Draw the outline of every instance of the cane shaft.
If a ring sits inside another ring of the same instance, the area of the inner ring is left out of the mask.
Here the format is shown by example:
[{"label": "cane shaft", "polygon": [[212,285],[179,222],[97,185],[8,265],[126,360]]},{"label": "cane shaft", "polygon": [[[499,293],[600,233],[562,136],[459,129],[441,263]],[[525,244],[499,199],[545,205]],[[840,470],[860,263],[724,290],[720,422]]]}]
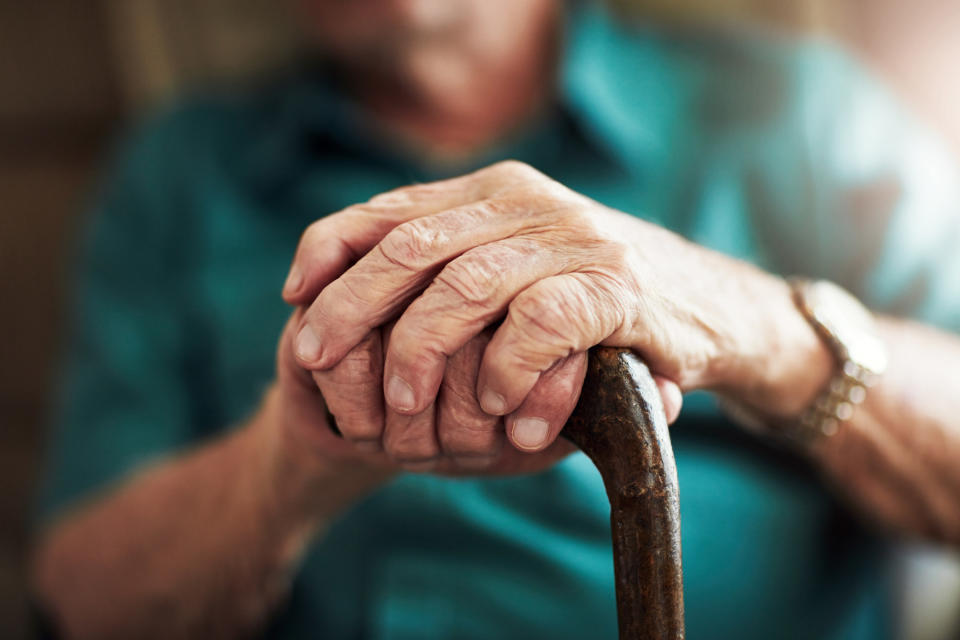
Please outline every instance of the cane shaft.
[{"label": "cane shaft", "polygon": [[610,502],[618,616],[620,640],[683,640],[684,634],[679,505],[676,471],[668,430],[657,387],[645,365],[629,349],[597,348],[590,352],[588,369],[579,404],[564,429],[564,434],[588,455],[601,473]]}]

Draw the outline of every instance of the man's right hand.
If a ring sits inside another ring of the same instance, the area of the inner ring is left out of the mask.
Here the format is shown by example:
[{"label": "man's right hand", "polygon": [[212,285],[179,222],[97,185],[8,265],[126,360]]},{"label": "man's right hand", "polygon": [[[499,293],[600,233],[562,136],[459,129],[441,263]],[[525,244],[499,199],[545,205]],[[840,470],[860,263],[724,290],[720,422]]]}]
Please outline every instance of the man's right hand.
[{"label": "man's right hand", "polygon": [[[507,444],[502,417],[484,414],[475,396],[476,377],[489,332],[477,336],[452,357],[435,407],[411,417],[394,412],[385,405],[383,390],[383,355],[389,339],[389,326],[374,330],[335,367],[327,371],[311,372],[300,367],[293,355],[293,331],[297,328],[300,311],[295,312],[287,324],[278,348],[278,377],[279,397],[275,410],[290,447],[310,450],[324,465],[368,465],[372,472],[400,471],[429,472],[457,475],[481,472],[495,474],[526,473],[544,469],[574,450],[573,444],[561,439],[541,452],[524,453]],[[557,422],[564,423],[576,404],[585,371],[585,357],[581,354],[556,367],[544,389],[550,393],[538,400]],[[335,417],[338,436],[328,423],[327,409]]]},{"label": "man's right hand", "polygon": [[[493,331],[483,331],[450,357],[435,405],[414,416],[394,412],[383,401],[383,359],[390,336],[390,326],[375,329],[337,365],[330,370],[310,372],[302,368],[294,358],[293,344],[300,317],[300,310],[294,313],[283,331],[278,350],[279,399],[274,410],[284,432],[286,444],[300,452],[309,451],[327,467],[368,465],[372,473],[384,473],[388,478],[391,471],[431,472],[451,475],[531,473],[547,468],[576,449],[570,442],[560,438],[541,450],[522,451],[507,441],[502,417],[484,413],[476,397],[476,383],[482,355]],[[580,353],[565,360],[545,374],[528,401],[535,404],[536,415],[546,416],[551,428],[560,429],[576,406],[586,368],[586,354]],[[673,422],[680,410],[678,394],[663,393],[668,419]],[[327,409],[335,418],[339,436],[327,422]]]}]

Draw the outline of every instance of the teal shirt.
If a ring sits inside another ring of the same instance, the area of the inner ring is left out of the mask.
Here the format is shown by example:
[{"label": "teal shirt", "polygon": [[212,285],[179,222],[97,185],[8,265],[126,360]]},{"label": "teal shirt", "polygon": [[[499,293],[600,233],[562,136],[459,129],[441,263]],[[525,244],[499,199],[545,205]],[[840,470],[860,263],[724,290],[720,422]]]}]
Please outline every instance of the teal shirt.
[{"label": "teal shirt", "polygon": [[[289,311],[278,295],[301,230],[316,218],[400,185],[446,177],[507,157],[520,158],[577,191],[778,273],[828,277],[846,286],[879,309],[960,330],[960,222],[956,167],[930,134],[903,118],[880,88],[824,42],[767,42],[761,36],[671,35],[619,26],[592,5],[582,5],[570,21],[556,107],[534,127],[466,166],[438,170],[378,142],[364,113],[339,94],[320,69],[303,69],[257,90],[195,98],[155,118],[130,137],[102,194],[83,260],[61,408],[54,432],[40,508],[43,517],[110,485],[146,462],[184,450],[248,417],[273,375],[276,340]],[[492,479],[450,479],[406,474],[345,514],[306,557],[288,602],[272,623],[269,637],[379,638],[615,638],[616,623],[607,502],[597,474],[579,453],[538,475]],[[692,638],[883,638],[891,633],[887,542],[861,525],[799,458],[744,435],[725,420],[707,394],[691,394],[673,434],[680,484],[688,636]]]}]

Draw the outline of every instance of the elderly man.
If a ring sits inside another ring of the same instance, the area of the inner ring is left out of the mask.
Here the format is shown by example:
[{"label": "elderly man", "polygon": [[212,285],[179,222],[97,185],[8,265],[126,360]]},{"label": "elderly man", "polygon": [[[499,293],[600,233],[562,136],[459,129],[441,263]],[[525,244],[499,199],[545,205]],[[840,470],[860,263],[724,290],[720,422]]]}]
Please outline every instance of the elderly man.
[{"label": "elderly man", "polygon": [[[904,121],[880,89],[822,44],[765,42],[757,34],[671,37],[617,24],[599,5],[538,0],[306,1],[302,4],[325,60],[251,93],[216,95],[173,110],[133,136],[104,195],[83,275],[77,328],[42,506],[50,522],[35,562],[37,603],[52,624],[70,637],[237,636],[367,638],[613,637],[616,625],[606,503],[596,472],[557,435],[578,398],[587,348],[599,344],[631,347],[650,364],[671,420],[690,391],[674,433],[681,488],[688,633],[693,638],[883,638],[891,633],[887,544],[891,532],[960,543],[959,339],[944,331],[893,317],[914,315],[953,331],[960,329],[960,201],[956,168],[923,130]],[[870,304],[876,317],[840,288],[815,279],[836,281]],[[725,406],[753,430],[733,426],[715,398]]]}]

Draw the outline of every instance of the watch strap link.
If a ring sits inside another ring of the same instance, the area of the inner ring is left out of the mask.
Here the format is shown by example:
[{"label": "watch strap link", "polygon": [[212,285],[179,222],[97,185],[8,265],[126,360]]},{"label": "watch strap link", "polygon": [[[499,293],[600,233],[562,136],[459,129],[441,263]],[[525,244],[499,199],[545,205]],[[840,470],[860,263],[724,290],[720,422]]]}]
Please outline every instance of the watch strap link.
[{"label": "watch strap link", "polygon": [[834,436],[839,430],[841,425],[853,417],[857,406],[866,400],[867,390],[877,383],[882,367],[875,371],[854,359],[847,344],[819,319],[808,298],[808,293],[813,285],[837,287],[831,283],[814,283],[801,279],[791,279],[790,283],[794,296],[796,305],[827,345],[838,363],[838,370],[814,401],[794,423],[789,431],[791,436],[808,444],[818,438]]}]

